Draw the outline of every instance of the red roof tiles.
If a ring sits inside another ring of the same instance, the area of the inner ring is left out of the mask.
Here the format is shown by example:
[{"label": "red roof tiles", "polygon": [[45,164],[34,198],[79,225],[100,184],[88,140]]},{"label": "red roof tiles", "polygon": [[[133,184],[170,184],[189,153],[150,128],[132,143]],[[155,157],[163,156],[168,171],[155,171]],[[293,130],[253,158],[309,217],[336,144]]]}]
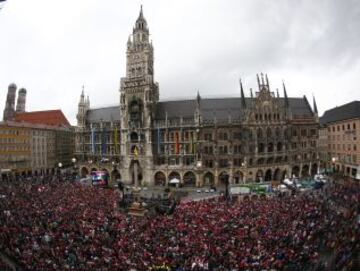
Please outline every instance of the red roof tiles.
[{"label": "red roof tiles", "polygon": [[55,126],[70,127],[71,125],[70,124],[61,110],[49,110],[47,111],[37,111],[21,113],[16,113],[15,120],[15,121],[20,122],[24,122],[36,124],[41,124]]}]

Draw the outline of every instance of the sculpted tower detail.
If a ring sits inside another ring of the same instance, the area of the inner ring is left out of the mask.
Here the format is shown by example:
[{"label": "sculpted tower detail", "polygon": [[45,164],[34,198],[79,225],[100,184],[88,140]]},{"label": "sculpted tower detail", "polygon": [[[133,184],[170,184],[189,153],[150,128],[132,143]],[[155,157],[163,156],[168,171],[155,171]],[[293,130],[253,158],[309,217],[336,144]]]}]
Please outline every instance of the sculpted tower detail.
[{"label": "sculpted tower detail", "polygon": [[147,176],[153,165],[152,140],[152,124],[154,117],[156,104],[159,99],[159,94],[158,85],[154,80],[154,74],[153,65],[154,61],[152,44],[149,40],[149,30],[141,8],[140,13],[132,33],[127,42],[127,54],[126,77],[121,78],[120,94],[121,140],[121,162],[123,171],[122,174],[124,181],[135,184],[141,184],[141,180],[148,180],[151,176]]}]

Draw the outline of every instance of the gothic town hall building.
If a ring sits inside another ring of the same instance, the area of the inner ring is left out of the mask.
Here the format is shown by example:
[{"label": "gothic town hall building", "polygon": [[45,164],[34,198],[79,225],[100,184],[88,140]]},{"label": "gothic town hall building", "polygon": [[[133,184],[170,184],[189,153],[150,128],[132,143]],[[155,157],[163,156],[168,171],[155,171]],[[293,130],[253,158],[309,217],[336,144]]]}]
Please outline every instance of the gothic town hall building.
[{"label": "gothic town hall building", "polygon": [[249,97],[245,97],[241,80],[240,85],[239,98],[218,98],[204,99],[198,92],[193,99],[169,101],[159,101],[159,86],[154,77],[154,65],[153,44],[149,40],[149,29],[141,9],[132,34],[127,43],[126,62],[126,76],[121,78],[120,91],[120,104],[110,107],[91,109],[89,100],[82,91],[78,108],[76,134],[76,154],[81,175],[85,176],[93,170],[107,170],[112,180],[121,179],[125,184],[167,185],[172,179],[177,178],[183,186],[200,186],[220,185],[225,183],[236,184],[247,182],[267,182],[293,176],[305,177],[317,173],[319,160],[317,145],[319,121],[315,100],[312,108],[305,96],[298,98],[288,97],[284,83],[282,96],[271,91],[267,75],[257,75],[258,89],[253,92],[251,88]]}]

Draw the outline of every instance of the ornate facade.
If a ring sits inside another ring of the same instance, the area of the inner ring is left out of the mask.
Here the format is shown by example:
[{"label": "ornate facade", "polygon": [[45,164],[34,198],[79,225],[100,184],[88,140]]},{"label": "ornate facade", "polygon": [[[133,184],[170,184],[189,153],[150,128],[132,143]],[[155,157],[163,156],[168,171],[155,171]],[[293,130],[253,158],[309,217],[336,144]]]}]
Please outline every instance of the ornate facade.
[{"label": "ornate facade", "polygon": [[149,30],[142,9],[127,43],[126,63],[126,77],[121,79],[119,105],[112,107],[92,109],[82,93],[78,109],[76,136],[76,153],[81,162],[81,174],[85,175],[94,169],[104,169],[110,172],[112,179],[120,179],[129,184],[167,185],[171,179],[176,178],[185,186],[221,185],[227,181],[234,184],[243,182],[280,180],[287,176],[307,176],[313,174],[318,170],[319,160],[317,144],[319,123],[315,101],[313,110],[306,97],[296,98],[289,98],[284,84],[282,97],[271,90],[267,75],[257,75],[258,89],[254,94],[250,88],[250,97],[245,97],[241,80],[238,98],[204,99],[198,92],[194,99],[171,101],[159,101],[159,87],[154,78],[153,63],[154,59],[152,43],[149,39]]}]

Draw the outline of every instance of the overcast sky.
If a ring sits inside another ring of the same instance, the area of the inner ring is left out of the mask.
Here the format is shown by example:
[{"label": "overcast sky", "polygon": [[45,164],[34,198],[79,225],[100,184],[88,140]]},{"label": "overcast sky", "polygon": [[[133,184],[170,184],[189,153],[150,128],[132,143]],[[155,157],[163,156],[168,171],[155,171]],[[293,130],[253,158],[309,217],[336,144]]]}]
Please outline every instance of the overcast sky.
[{"label": "overcast sky", "polygon": [[72,124],[76,124],[76,110],[83,84],[86,92],[90,96],[91,108],[119,104],[119,81],[125,74],[125,60],[126,44],[142,4],[153,42],[155,58],[155,77],[160,86],[160,99],[194,98],[198,89],[202,97],[233,97],[239,95],[238,77],[242,77],[247,97],[251,88],[256,88],[256,73],[267,73],[273,91],[279,88],[282,97],[282,79],[286,84],[289,97],[307,96],[311,104],[314,93],[320,114],[329,108],[359,99],[360,73],[360,1],[356,0],[292,0],[261,0],[141,0],[61,0],[8,0],[0,11],[0,112],[2,117],[8,85],[13,82],[27,89],[27,111],[61,108]]}]

